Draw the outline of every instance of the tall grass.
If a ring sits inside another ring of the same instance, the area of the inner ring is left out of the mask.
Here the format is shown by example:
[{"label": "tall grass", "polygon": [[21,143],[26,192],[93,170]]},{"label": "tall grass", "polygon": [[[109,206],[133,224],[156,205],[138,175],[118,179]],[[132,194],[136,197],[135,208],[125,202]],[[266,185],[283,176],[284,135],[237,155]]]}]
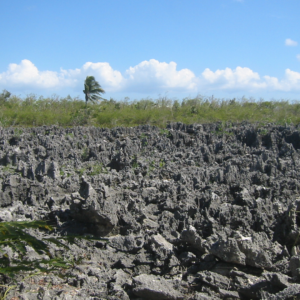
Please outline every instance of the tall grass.
[{"label": "tall grass", "polygon": [[196,98],[186,98],[181,101],[164,98],[154,99],[144,99],[130,102],[125,99],[124,101],[104,100],[98,104],[90,104],[86,107],[85,102],[77,98],[72,98],[69,96],[65,98],[61,98],[55,95],[49,98],[40,97],[38,98],[34,95],[29,95],[23,99],[16,96],[4,97],[4,92],[0,96],[0,126],[24,126],[29,127],[47,125],[57,125],[66,127],[91,125],[105,127],[128,126],[134,126],[144,124],[155,125],[164,128],[168,122],[182,122],[187,124],[196,123],[206,123],[218,121],[227,122],[240,122],[244,121],[255,122],[264,122],[282,124],[300,124],[300,102],[291,102],[284,100],[267,101],[242,98],[238,100],[234,99],[228,100],[197,96]]}]

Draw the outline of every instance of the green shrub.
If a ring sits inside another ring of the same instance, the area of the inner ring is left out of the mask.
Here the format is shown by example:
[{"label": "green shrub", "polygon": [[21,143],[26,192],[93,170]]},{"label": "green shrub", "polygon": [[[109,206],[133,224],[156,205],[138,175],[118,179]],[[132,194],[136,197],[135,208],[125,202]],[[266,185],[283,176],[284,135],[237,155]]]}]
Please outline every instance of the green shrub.
[{"label": "green shrub", "polygon": [[113,99],[108,100],[104,99],[100,104],[91,104],[85,105],[84,101],[69,96],[65,98],[61,98],[55,95],[49,98],[38,97],[32,94],[23,99],[13,95],[5,94],[3,91],[0,95],[0,118],[1,126],[25,126],[58,125],[66,127],[69,126],[99,126],[103,127],[130,126],[135,126],[145,124],[154,125],[164,129],[168,122],[182,122],[188,124],[195,123],[207,123],[219,121],[226,122],[240,122],[245,121],[254,122],[258,122],[262,121],[280,124],[299,124],[300,120],[300,102],[278,101],[269,101],[249,99],[244,98],[227,100],[212,97],[208,98],[200,96],[193,98],[186,98],[181,101],[177,100],[170,100],[165,97],[161,97],[157,99],[142,99],[138,101],[129,102],[128,99],[119,102]]}]

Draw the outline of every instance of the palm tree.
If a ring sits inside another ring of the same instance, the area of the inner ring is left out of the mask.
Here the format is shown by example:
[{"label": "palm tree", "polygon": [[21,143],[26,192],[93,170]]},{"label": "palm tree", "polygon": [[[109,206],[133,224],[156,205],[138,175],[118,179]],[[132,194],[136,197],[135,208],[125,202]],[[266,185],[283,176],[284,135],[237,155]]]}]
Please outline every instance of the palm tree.
[{"label": "palm tree", "polygon": [[83,91],[85,95],[86,107],[87,105],[88,100],[92,101],[93,103],[101,99],[100,94],[105,92],[101,87],[99,83],[95,80],[94,76],[87,76],[84,83],[84,89]]}]

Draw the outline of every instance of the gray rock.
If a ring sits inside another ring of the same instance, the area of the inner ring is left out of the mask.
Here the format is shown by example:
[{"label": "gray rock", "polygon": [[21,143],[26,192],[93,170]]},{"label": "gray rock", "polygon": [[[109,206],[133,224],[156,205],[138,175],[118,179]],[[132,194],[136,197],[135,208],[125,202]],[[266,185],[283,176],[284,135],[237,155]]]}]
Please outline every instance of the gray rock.
[{"label": "gray rock", "polygon": [[146,299],[153,300],[151,299],[168,300],[177,300],[184,299],[183,295],[179,292],[174,289],[172,282],[168,281],[161,277],[152,275],[143,274],[133,278],[133,293],[137,296],[144,298],[142,299]]},{"label": "gray rock", "polygon": [[126,252],[136,252],[143,247],[144,243],[144,239],[142,236],[138,236],[130,235],[128,236],[117,236],[110,238],[110,246],[114,248],[119,251]]},{"label": "gray rock", "polygon": [[70,205],[71,214],[74,218],[81,222],[91,223],[95,225],[94,233],[102,236],[108,234],[113,228],[117,224],[116,207],[109,197],[105,198],[96,192],[90,183],[86,181],[83,176],[81,183],[80,192],[71,194],[72,202],[71,207]]},{"label": "gray rock", "polygon": [[150,248],[160,260],[163,260],[170,256],[173,252],[173,245],[167,241],[159,234],[152,236],[149,240]]},{"label": "gray rock", "polygon": [[[0,221],[49,220],[54,227],[54,231],[29,230],[33,235],[41,239],[75,234],[73,243],[68,243],[69,249],[51,243],[49,252],[53,258],[58,257],[70,261],[73,267],[67,270],[64,285],[56,272],[50,274],[46,284],[39,286],[43,281],[42,276],[33,277],[36,282],[31,285],[23,280],[26,276],[18,276],[15,281],[24,283],[24,290],[19,286],[6,297],[32,298],[37,296],[52,299],[85,299],[128,299],[145,296],[134,294],[141,287],[147,294],[188,299],[214,299],[227,298],[280,299],[296,297],[299,280],[299,263],[300,202],[299,197],[300,159],[299,126],[280,126],[272,124],[261,125],[244,122],[240,124],[218,122],[209,124],[196,124],[170,123],[164,131],[153,126],[145,125],[132,128],[114,128],[76,127],[64,129],[56,126],[23,129],[19,137],[15,128],[1,128],[0,147]],[[24,262],[36,259],[49,259],[46,254],[36,254],[28,249]],[[20,259],[20,253],[6,246],[7,260]],[[147,289],[146,284],[152,278],[157,286],[163,281],[164,290],[160,292],[154,288]],[[140,276],[151,276],[139,285],[140,280],[133,281]],[[110,236],[106,239],[96,241],[89,238],[93,237]]]},{"label": "gray rock", "polygon": [[289,264],[290,270],[292,274],[292,276],[297,278],[299,281],[300,277],[300,256],[298,255],[299,256],[295,256],[291,257]]}]

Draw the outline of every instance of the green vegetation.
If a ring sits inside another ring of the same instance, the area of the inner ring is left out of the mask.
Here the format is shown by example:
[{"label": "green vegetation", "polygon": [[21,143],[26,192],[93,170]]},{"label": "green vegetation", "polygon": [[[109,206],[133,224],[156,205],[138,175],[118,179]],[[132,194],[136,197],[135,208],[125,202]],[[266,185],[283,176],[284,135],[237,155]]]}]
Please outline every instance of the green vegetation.
[{"label": "green vegetation", "polygon": [[[151,99],[143,99],[136,101],[129,102],[127,98],[123,101],[108,100],[104,99],[99,103],[93,103],[89,101],[86,103],[78,98],[72,98],[69,96],[65,98],[61,98],[55,95],[49,98],[37,97],[34,95],[29,95],[24,99],[11,95],[7,91],[3,91],[0,95],[0,126],[29,127],[47,125],[57,125],[65,127],[76,126],[98,126],[111,128],[112,127],[121,126],[130,127],[145,124],[154,125],[163,128],[170,122],[182,122],[186,124],[199,123],[207,123],[219,121],[224,122],[240,122],[245,121],[266,123],[289,124],[300,124],[300,102],[290,102],[285,100],[277,101],[267,101],[242,98],[238,100],[234,99],[230,100],[203,97],[199,96],[195,98],[186,98],[181,101],[161,98],[155,100]],[[161,132],[161,134],[169,134],[166,132]]]},{"label": "green vegetation", "polygon": [[89,157],[89,148],[85,147],[83,150],[82,155],[81,155],[83,160],[87,160]]},{"label": "green vegetation", "polygon": [[[49,243],[51,243],[68,250],[70,249],[65,242],[74,243],[75,239],[96,240],[108,240],[104,238],[95,238],[92,236],[73,236],[75,235],[60,236],[56,238],[51,237],[40,239],[27,232],[28,230],[49,231],[53,230],[52,226],[48,225],[47,222],[38,220],[38,221],[3,222],[0,222],[0,274],[8,276],[11,280],[15,280],[16,275],[22,275],[26,278],[44,273],[57,272],[60,277],[62,273],[61,270],[71,269],[82,260],[79,257],[76,261],[71,253],[67,259],[66,255],[60,257],[51,254]],[[42,255],[41,257],[34,260],[27,260],[22,258],[27,254],[27,245],[33,248],[37,254]],[[2,287],[6,288],[4,294],[0,295],[0,299],[5,299],[5,298],[10,290],[16,287],[16,285],[0,285]],[[13,258],[8,256],[6,249],[7,246],[13,250],[14,256]]]},{"label": "green vegetation", "polygon": [[84,83],[84,88],[83,92],[85,95],[86,107],[89,100],[90,101],[94,103],[100,100],[101,99],[100,94],[105,92],[101,87],[99,83],[95,80],[94,76],[87,76]]},{"label": "green vegetation", "polygon": [[165,161],[161,159],[159,162],[159,168],[163,168],[165,165]]},{"label": "green vegetation", "polygon": [[98,175],[102,173],[108,173],[108,171],[105,166],[104,167],[102,163],[96,163],[92,165],[90,164],[85,166],[85,167],[78,169],[75,170],[75,171],[80,177],[84,175],[85,174],[90,175],[88,176],[93,176]]},{"label": "green vegetation", "polygon": [[89,167],[91,168],[90,172],[88,172],[88,175],[92,176],[101,174],[102,173],[107,173],[107,171],[105,167],[102,163],[97,163],[95,164]]},{"label": "green vegetation", "polygon": [[69,133],[65,135],[69,137],[71,138],[74,138],[74,134],[73,133]]},{"label": "green vegetation", "polygon": [[170,131],[166,129],[161,129],[160,131],[160,135],[164,135],[168,137],[172,136],[171,135]]}]

